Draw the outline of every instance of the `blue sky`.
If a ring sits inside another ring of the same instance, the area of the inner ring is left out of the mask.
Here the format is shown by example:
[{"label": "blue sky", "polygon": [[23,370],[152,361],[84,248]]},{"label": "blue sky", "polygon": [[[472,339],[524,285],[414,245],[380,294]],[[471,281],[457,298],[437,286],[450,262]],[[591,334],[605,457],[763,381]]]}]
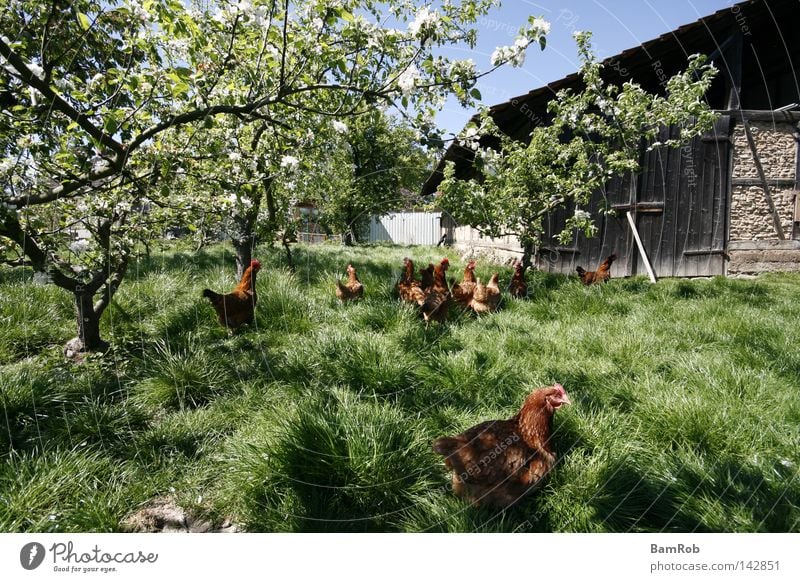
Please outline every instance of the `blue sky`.
[{"label": "blue sky", "polygon": [[[502,8],[494,10],[478,23],[479,39],[475,50],[451,48],[446,53],[455,58],[472,58],[481,70],[490,68],[489,58],[495,47],[512,44],[520,26],[526,22],[529,15],[542,16],[552,24],[546,48],[543,52],[536,46],[529,47],[524,65],[519,68],[504,67],[481,80],[478,85],[485,104],[490,105],[502,102],[575,72],[578,66],[572,33],[577,30],[592,30],[595,52],[602,58],[614,55],[719,10],[736,4],[735,0],[537,0],[504,0]],[[475,111],[462,109],[455,101],[450,101],[437,116],[437,124],[448,132],[459,132]]]}]

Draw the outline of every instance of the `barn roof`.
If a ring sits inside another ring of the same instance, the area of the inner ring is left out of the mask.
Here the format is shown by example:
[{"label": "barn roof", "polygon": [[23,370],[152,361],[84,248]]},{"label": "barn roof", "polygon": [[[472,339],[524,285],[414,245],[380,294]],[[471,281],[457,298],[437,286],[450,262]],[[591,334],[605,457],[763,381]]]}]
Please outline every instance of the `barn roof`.
[{"label": "barn roof", "polygon": [[[633,79],[648,91],[662,92],[664,80],[684,69],[689,55],[700,53],[709,55],[721,71],[707,95],[711,108],[726,109],[731,72],[741,63],[743,79],[756,79],[753,84],[745,83],[742,89],[741,106],[753,109],[774,109],[787,103],[800,101],[795,68],[800,65],[799,41],[790,27],[796,19],[800,2],[796,0],[747,0],[720,10],[604,60],[602,77],[608,82],[618,84]],[[548,122],[547,103],[562,89],[580,87],[581,81],[577,72],[489,108],[490,113],[499,129],[512,138],[527,142],[534,127]],[[467,179],[474,175],[472,167],[474,152],[455,143],[450,146],[422,189],[423,196],[434,193],[442,179],[442,171],[447,161],[456,163],[456,177]],[[737,64],[730,54],[733,35],[738,33],[749,43],[752,51],[744,51]],[[495,145],[492,138],[483,138],[480,145],[487,147]]]}]

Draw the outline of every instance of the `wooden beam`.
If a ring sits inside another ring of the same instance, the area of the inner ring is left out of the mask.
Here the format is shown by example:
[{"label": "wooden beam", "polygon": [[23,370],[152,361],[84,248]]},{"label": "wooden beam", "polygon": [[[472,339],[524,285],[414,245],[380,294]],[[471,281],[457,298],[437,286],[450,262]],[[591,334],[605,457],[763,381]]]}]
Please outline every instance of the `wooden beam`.
[{"label": "wooden beam", "polygon": [[628,211],[626,214],[627,218],[641,257],[644,263],[651,282],[656,284],[657,280],[656,277],[646,253],[635,223],[632,212]]},{"label": "wooden beam", "polygon": [[619,212],[631,210],[638,213],[653,214],[659,214],[664,212],[664,202],[653,201],[651,202],[641,202],[625,204],[612,204],[611,209]]},{"label": "wooden beam", "polygon": [[775,207],[773,199],[770,190],[768,181],[759,158],[757,148],[747,120],[742,114],[741,118],[745,133],[761,183],[767,205],[772,218],[774,228],[779,240],[786,240],[781,223],[780,217]]},{"label": "wooden beam", "polygon": [[[741,177],[743,178],[731,178],[732,185],[737,186],[761,186],[763,181],[759,178]],[[794,188],[795,184],[795,178],[773,178],[768,181],[774,187],[783,187]]]},{"label": "wooden beam", "polygon": [[780,110],[754,110],[725,109],[713,111],[721,115],[732,116],[743,118],[753,121],[761,121],[780,122],[795,123],[800,122],[800,111]]}]

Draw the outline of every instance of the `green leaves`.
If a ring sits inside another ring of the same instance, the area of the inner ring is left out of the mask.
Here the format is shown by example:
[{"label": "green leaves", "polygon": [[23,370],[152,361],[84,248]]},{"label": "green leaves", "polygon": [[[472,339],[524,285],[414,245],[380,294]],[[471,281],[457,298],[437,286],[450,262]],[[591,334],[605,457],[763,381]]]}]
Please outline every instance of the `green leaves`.
[{"label": "green leaves", "polygon": [[91,25],[91,21],[89,17],[85,14],[81,12],[77,12],[77,17],[80,27],[84,30],[88,30]]},{"label": "green leaves", "polygon": [[[569,244],[577,231],[592,237],[596,230],[593,217],[584,208],[593,193],[613,177],[622,177],[638,170],[641,140],[653,140],[662,126],[677,124],[682,126],[680,139],[670,140],[665,145],[674,147],[707,131],[713,123],[715,117],[702,99],[717,71],[706,64],[703,57],[692,57],[686,70],[667,81],[668,96],[649,94],[632,80],[619,87],[607,84],[602,80],[600,66],[591,49],[590,32],[575,35],[581,60],[582,91],[562,90],[547,106],[554,119],[550,126],[538,126],[533,130],[529,144],[514,141],[495,131],[485,113],[480,132],[467,129],[460,139],[462,146],[476,150],[476,167],[482,174],[480,179],[458,180],[451,165],[446,168],[438,202],[453,214],[457,221],[477,228],[487,235],[514,234],[523,242],[539,243],[543,232],[543,219],[549,212],[566,207],[576,208],[575,214],[567,220],[563,232],[555,233],[560,243]],[[495,135],[500,142],[502,152],[477,148],[478,133]]]}]

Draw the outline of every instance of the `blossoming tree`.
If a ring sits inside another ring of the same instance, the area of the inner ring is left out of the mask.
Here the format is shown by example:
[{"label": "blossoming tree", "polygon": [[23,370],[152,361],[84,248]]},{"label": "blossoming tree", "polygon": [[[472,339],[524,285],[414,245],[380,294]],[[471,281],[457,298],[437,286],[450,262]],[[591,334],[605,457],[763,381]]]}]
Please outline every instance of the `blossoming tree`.
[{"label": "blossoming tree", "polygon": [[335,232],[343,234],[345,244],[357,243],[359,235],[371,215],[380,215],[404,205],[400,189],[418,191],[430,171],[431,161],[428,156],[416,143],[414,132],[409,126],[393,120],[378,108],[368,114],[351,119],[349,125],[337,120],[333,125],[336,135],[330,144],[335,164],[329,171],[337,175],[341,179],[335,187],[321,187],[317,193],[310,192],[305,196],[316,203],[319,209],[321,221]]},{"label": "blossoming tree", "polygon": [[[716,117],[703,99],[717,71],[701,54],[690,57],[685,71],[670,78],[666,84],[666,96],[650,94],[632,80],[619,87],[605,82],[601,77],[601,67],[591,50],[591,33],[576,33],[583,85],[582,91],[561,90],[549,104],[553,123],[535,127],[527,144],[513,140],[499,132],[488,115],[483,116],[480,125],[467,127],[461,135],[461,144],[476,151],[476,164],[482,178],[465,181],[456,178],[452,162],[446,166],[437,204],[449,210],[458,221],[472,226],[487,236],[496,237],[511,235],[517,236],[523,248],[523,265],[529,268],[534,247],[540,242],[545,215],[572,204],[576,209],[558,236],[563,245],[568,243],[577,229],[592,237],[596,230],[593,218],[585,208],[592,194],[613,178],[638,171],[641,140],[653,147],[675,147],[709,130]],[[680,137],[663,144],[654,142],[660,128],[671,125],[681,126]],[[500,150],[479,148],[479,138],[485,134],[495,134],[500,140]]]},{"label": "blossoming tree", "polygon": [[[341,120],[360,115],[377,105],[399,108],[416,120],[426,120],[453,93],[467,106],[475,103],[474,83],[481,74],[471,62],[450,59],[437,54],[437,47],[459,43],[474,47],[477,20],[498,2],[491,0],[445,0],[419,8],[409,0],[312,0],[304,3],[287,0],[77,0],[67,3],[38,0],[7,0],[0,11],[0,63],[0,143],[2,191],[0,195],[0,240],[75,297],[78,334],[69,347],[76,354],[106,348],[100,334],[100,317],[124,278],[129,256],[146,231],[131,224],[136,212],[149,224],[159,216],[152,208],[165,209],[160,225],[191,220],[186,211],[198,205],[174,204],[176,197],[187,193],[161,187],[179,164],[161,143],[180,127],[204,128],[222,116],[244,125],[259,123],[270,128],[303,126],[309,115]],[[545,31],[530,24],[521,29],[517,52],[497,56],[490,69],[512,61],[526,45],[543,38]]]}]

